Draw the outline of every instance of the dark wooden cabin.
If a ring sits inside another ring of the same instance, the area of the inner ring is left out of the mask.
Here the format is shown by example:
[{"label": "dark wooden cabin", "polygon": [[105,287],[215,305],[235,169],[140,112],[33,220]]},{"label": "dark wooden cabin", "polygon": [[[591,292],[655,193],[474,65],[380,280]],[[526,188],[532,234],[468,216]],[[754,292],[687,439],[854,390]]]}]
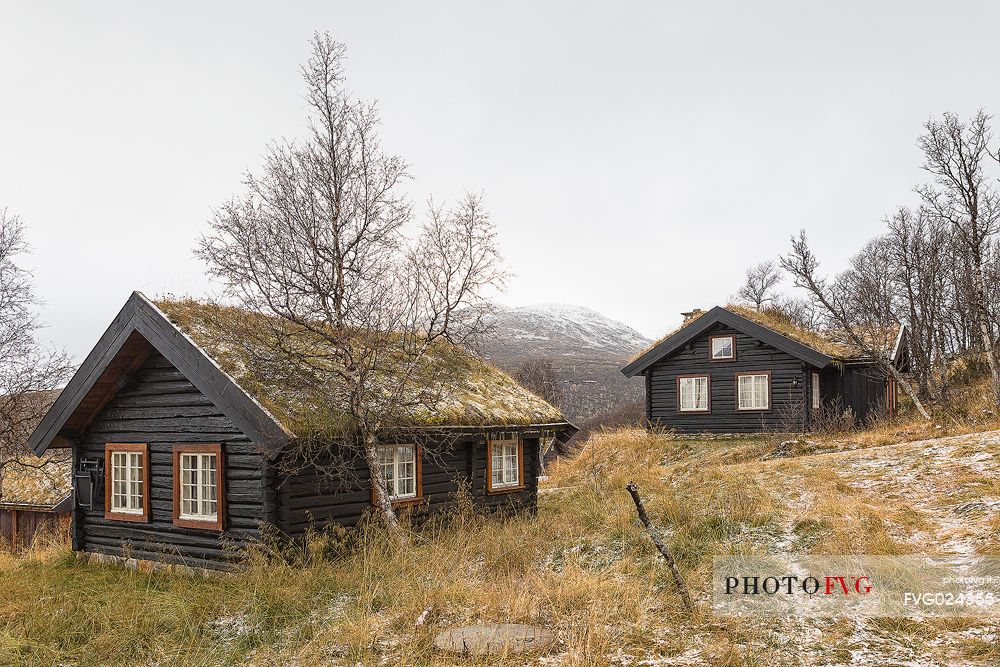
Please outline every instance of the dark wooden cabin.
[{"label": "dark wooden cabin", "polygon": [[[56,447],[72,448],[74,495],[71,532],[73,549],[90,554],[207,568],[224,568],[231,555],[270,532],[294,538],[313,526],[354,525],[371,506],[372,490],[365,465],[354,462],[355,473],[335,481],[312,465],[288,465],[299,424],[315,421],[333,408],[290,395],[280,373],[254,367],[254,361],[243,355],[236,320],[263,315],[190,301],[150,301],[138,292],[133,294],[29,439],[37,454]],[[568,438],[575,430],[556,409],[524,389],[504,373],[460,350],[455,362],[475,377],[443,387],[441,409],[384,442],[381,449],[395,502],[417,519],[455,504],[459,489],[465,487],[480,507],[531,510],[536,507],[539,447],[544,438]]]},{"label": "dark wooden cabin", "polygon": [[[896,409],[896,387],[882,363],[855,353],[848,345],[797,328],[775,311],[759,312],[737,307],[716,307],[706,312],[685,313],[687,320],[681,328],[662,339],[621,370],[628,377],[645,376],[646,412],[649,423],[683,432],[750,433],[768,430],[796,432],[809,430],[824,415],[848,413],[860,423]],[[906,371],[906,329],[899,329],[887,361]]]}]

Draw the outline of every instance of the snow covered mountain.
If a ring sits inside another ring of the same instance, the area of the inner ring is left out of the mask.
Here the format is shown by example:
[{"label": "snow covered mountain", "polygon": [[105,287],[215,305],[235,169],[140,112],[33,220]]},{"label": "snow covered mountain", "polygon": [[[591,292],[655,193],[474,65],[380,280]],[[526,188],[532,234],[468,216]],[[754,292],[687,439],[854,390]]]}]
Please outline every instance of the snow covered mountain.
[{"label": "snow covered mountain", "polygon": [[514,356],[520,358],[573,358],[626,359],[649,344],[649,340],[624,323],[611,319],[592,309],[581,306],[561,304],[540,304],[520,307],[498,307],[494,323],[497,329],[498,345],[491,352],[500,356]]},{"label": "snow covered mountain", "polygon": [[560,406],[573,421],[583,422],[642,399],[642,383],[625,378],[619,371],[624,362],[634,354],[649,345],[651,341],[629,326],[583,306],[560,304],[539,304],[519,307],[498,306],[491,322],[495,328],[495,336],[483,345],[482,352],[486,358],[512,374],[526,361],[551,360],[562,382],[564,396]]}]

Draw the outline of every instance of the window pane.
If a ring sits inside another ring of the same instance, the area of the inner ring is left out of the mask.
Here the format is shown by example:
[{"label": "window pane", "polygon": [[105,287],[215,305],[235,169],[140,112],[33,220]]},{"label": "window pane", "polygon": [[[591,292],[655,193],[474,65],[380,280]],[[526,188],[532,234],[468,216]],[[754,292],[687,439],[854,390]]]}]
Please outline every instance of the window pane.
[{"label": "window pane", "polygon": [[763,410],[769,408],[769,376],[761,374],[740,376],[738,383],[738,392],[739,408],[744,409],[758,409]]},{"label": "window pane", "polygon": [[416,496],[416,474],[417,466],[415,445],[401,445],[397,446],[384,446],[379,448],[378,452],[380,464],[385,480],[390,499],[411,498]]},{"label": "window pane", "polygon": [[680,378],[680,410],[708,410],[709,402],[708,377],[696,377],[694,378]]},{"label": "window pane", "polygon": [[495,488],[518,486],[520,473],[519,458],[519,441],[515,435],[512,439],[496,440],[490,441],[491,471],[491,486]]},{"label": "window pane", "polygon": [[733,356],[733,337],[712,338],[712,354],[713,358],[728,358]]},{"label": "window pane", "polygon": [[501,485],[504,483],[504,474],[503,469],[504,465],[503,450],[499,443],[496,443],[492,448],[492,459],[491,463],[492,471],[492,482],[494,486]]},{"label": "window pane", "polygon": [[181,453],[180,458],[180,507],[182,517],[207,520],[215,520],[218,515],[218,458],[216,454],[200,453]]},{"label": "window pane", "polygon": [[110,507],[113,511],[126,513],[141,514],[144,508],[144,485],[143,472],[144,458],[142,452],[112,451],[110,455],[111,488],[107,490],[110,495]]}]

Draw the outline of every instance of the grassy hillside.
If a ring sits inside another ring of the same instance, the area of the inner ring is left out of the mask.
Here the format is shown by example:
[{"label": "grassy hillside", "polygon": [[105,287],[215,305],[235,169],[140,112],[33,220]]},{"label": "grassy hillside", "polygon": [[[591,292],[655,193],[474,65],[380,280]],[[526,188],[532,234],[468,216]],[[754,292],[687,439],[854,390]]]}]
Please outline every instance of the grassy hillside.
[{"label": "grassy hillside", "polygon": [[[299,665],[454,664],[455,659],[433,653],[429,641],[439,628],[476,621],[507,621],[545,624],[556,629],[560,642],[548,657],[483,661],[490,665],[631,665],[886,664],[998,664],[1000,657],[997,627],[978,620],[916,621],[887,620],[733,621],[713,616],[706,602],[712,554],[781,550],[802,553],[905,553],[923,551],[1000,554],[999,522],[990,499],[1000,497],[1000,433],[886,445],[897,436],[885,431],[843,442],[828,440],[784,447],[793,457],[773,458],[775,444],[766,440],[676,440],[635,430],[595,435],[576,458],[556,464],[536,516],[499,520],[464,511],[413,536],[411,546],[395,549],[374,527],[355,536],[315,537],[305,549],[281,554],[257,554],[238,574],[205,578],[79,565],[63,544],[38,549],[24,557],[0,556],[0,664]],[[685,617],[664,566],[640,528],[623,485],[631,479],[639,484],[653,520],[664,527],[700,609]],[[987,501],[980,509],[956,514],[955,507],[978,499]],[[417,627],[414,622],[429,606],[431,622]]]}]

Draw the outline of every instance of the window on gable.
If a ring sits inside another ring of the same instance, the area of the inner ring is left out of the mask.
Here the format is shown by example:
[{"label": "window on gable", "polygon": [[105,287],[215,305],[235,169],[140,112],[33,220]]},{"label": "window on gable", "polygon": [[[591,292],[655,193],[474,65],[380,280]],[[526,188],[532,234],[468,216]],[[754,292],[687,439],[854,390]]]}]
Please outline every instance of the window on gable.
[{"label": "window on gable", "polygon": [[418,498],[420,489],[418,451],[415,444],[401,444],[382,446],[378,447],[378,459],[391,501],[414,500]]},{"label": "window on gable", "polygon": [[523,442],[516,433],[508,433],[495,436],[489,440],[488,446],[489,468],[489,491],[515,490],[523,487],[522,477],[523,461]]},{"label": "window on gable", "polygon": [[173,449],[174,503],[174,523],[181,526],[212,529],[222,529],[224,492],[223,491],[224,473],[222,447],[218,444],[198,444],[196,445],[175,445]]},{"label": "window on gable", "polygon": [[710,352],[712,360],[730,360],[735,358],[735,336],[717,336],[710,339]]},{"label": "window on gable", "polygon": [[679,377],[678,382],[679,412],[709,412],[709,376],[692,376],[690,377]]},{"label": "window on gable", "polygon": [[770,375],[766,373],[748,373],[737,375],[738,410],[768,410],[770,397]]},{"label": "window on gable", "polygon": [[148,445],[144,443],[129,444],[119,443],[107,443],[105,450],[105,474],[106,478],[105,501],[105,515],[107,519],[126,521],[148,521],[149,509],[149,492]]}]

